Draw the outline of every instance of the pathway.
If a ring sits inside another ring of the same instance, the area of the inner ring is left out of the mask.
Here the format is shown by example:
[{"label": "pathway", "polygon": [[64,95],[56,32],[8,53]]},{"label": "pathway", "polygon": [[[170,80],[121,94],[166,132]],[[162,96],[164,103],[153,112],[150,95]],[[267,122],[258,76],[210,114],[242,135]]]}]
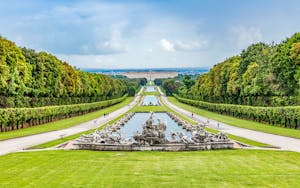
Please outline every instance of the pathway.
[{"label": "pathway", "polygon": [[[279,147],[283,150],[286,150],[300,152],[300,139],[293,138],[282,136],[266,133],[233,126],[232,126],[222,123],[219,124],[219,127],[217,126],[218,122],[210,119],[209,122],[208,127],[238,136],[246,138],[271,145]],[[161,91],[159,87],[158,86],[160,94],[161,92],[161,97],[164,103],[169,106],[173,110],[186,116],[197,121],[207,122],[207,118],[204,117],[199,115],[194,114],[192,118],[192,112],[190,112],[179,107],[169,102],[167,98]]]},{"label": "pathway", "polygon": [[68,136],[89,130],[97,128],[101,126],[119,116],[130,110],[131,108],[137,104],[140,98],[140,96],[141,90],[130,104],[123,107],[113,112],[109,113],[109,115],[104,117],[105,116],[102,116],[98,118],[78,125],[65,129],[54,131],[39,134],[28,136],[0,141],[0,155],[3,155],[9,153],[18,151],[37,145]]}]

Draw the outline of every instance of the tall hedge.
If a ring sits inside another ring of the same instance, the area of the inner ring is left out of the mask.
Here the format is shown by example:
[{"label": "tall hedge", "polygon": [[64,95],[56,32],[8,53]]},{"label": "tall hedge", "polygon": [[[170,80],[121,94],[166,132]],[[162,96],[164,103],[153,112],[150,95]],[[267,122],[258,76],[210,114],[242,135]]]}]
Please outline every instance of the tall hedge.
[{"label": "tall hedge", "polygon": [[126,99],[127,95],[123,95],[125,96],[115,99],[102,101],[98,102],[90,103],[77,104],[69,105],[51,106],[32,108],[4,108],[0,109],[0,132],[13,130],[42,124],[58,120],[75,116],[80,115],[107,107],[120,102]]},{"label": "tall hedge", "polygon": [[239,118],[255,121],[268,124],[287,128],[300,129],[300,106],[293,106],[271,107],[259,107],[255,106],[237,105],[232,104],[212,103],[195,100],[188,99],[180,97],[175,94],[176,99],[181,102],[203,109],[214,112]]}]

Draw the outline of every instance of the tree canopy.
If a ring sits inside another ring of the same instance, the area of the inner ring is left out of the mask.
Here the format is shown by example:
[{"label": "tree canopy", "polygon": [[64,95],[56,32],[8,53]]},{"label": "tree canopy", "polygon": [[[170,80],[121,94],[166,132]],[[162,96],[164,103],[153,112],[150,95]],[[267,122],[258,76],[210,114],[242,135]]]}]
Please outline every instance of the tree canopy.
[{"label": "tree canopy", "polygon": [[263,43],[252,44],[246,49],[242,51],[240,55],[231,57],[220,63],[212,67],[208,73],[201,75],[194,85],[187,89],[178,90],[181,97],[211,102],[254,105],[266,106],[293,105],[300,105],[300,33],[295,33],[292,37],[288,38],[279,44],[275,45],[270,45]]},{"label": "tree canopy", "polygon": [[94,102],[107,99],[118,98],[128,92],[128,83],[122,79],[111,78],[105,75],[94,73],[89,73],[78,70],[74,68],[67,63],[60,60],[54,56],[45,52],[37,52],[30,49],[17,47],[14,43],[0,36],[0,106],[5,107],[20,107],[39,106],[55,104],[68,104],[86,102]]}]

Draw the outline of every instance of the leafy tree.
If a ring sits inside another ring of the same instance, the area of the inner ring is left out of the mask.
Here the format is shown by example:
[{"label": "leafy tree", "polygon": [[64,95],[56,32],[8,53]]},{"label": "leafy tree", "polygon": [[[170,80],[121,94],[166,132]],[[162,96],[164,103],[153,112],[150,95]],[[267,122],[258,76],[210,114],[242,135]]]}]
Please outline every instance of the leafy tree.
[{"label": "leafy tree", "polygon": [[269,45],[262,43],[252,44],[246,49],[242,51],[240,55],[229,58],[222,62],[213,66],[209,72],[200,76],[191,87],[189,84],[188,79],[183,81],[186,87],[185,89],[180,90],[179,95],[182,97],[217,103],[223,103],[242,104],[263,106],[294,105],[300,105],[300,33],[296,33],[291,37],[279,44],[275,45]]},{"label": "leafy tree", "polygon": [[4,38],[0,37],[0,107],[30,107],[50,105],[69,104],[78,103],[93,102],[120,97],[129,92],[127,89],[133,89],[129,87],[128,88],[125,80],[114,78],[100,74],[83,72],[72,67],[68,64],[60,60],[54,56],[45,52],[36,52],[30,49],[17,47],[14,43]]}]

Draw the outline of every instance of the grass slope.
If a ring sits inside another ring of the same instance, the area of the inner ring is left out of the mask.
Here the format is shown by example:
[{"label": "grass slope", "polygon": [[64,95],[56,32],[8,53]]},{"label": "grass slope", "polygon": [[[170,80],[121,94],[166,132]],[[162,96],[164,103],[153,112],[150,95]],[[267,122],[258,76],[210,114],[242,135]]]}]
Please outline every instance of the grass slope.
[{"label": "grass slope", "polygon": [[[93,132],[97,129],[93,129],[86,131],[72,135],[55,140],[51,141],[41,144],[28,148],[29,149],[40,149],[54,147],[58,145],[68,141],[73,140],[79,137],[83,134],[88,134]],[[97,130],[101,130],[108,125],[113,123],[120,119],[124,114],[122,114],[122,115],[112,120],[98,128]]]},{"label": "grass slope", "polygon": [[91,120],[103,115],[105,113],[106,113],[117,110],[118,109],[129,104],[134,98],[133,97],[129,97],[122,101],[122,102],[112,106],[90,113],[84,115],[66,119],[61,120],[49,123],[43,125],[35,126],[18,130],[0,133],[0,140],[11,139],[9,138],[14,138],[31,135],[46,132],[63,129],[80,124],[81,123]]},{"label": "grass slope", "polygon": [[234,126],[253,130],[269,133],[274,134],[291,137],[298,138],[300,138],[300,130],[291,129],[273,126],[256,122],[237,118],[224,115],[208,111],[202,109],[182,103],[176,100],[176,98],[172,97],[168,97],[168,100],[175,105],[199,115],[212,119]]},{"label": "grass slope", "polygon": [[107,152],[85,151],[49,151],[18,153],[11,154],[0,157],[0,171],[1,169],[0,183],[2,187],[72,187],[223,187],[298,187],[300,183],[300,154],[292,152],[253,150],[221,150],[219,151],[181,152]]}]

